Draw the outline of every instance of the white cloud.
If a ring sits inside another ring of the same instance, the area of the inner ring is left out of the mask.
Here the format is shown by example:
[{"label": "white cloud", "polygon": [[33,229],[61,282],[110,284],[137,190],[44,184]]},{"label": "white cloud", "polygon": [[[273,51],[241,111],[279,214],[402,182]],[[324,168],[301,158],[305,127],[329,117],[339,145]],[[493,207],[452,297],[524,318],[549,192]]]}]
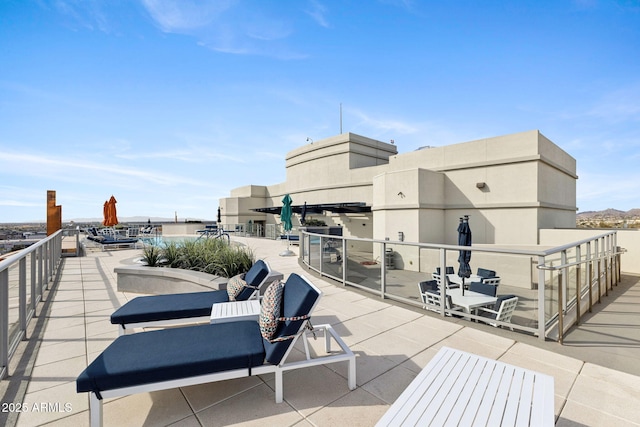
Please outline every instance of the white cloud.
[{"label": "white cloud", "polygon": [[416,126],[410,123],[397,120],[374,117],[369,114],[357,109],[348,108],[343,110],[356,117],[358,120],[357,126],[368,128],[371,128],[378,132],[395,132],[401,134],[409,134],[414,133],[418,130]]},{"label": "white cloud", "polygon": [[188,35],[194,38],[197,44],[217,52],[239,55],[257,55],[273,57],[286,60],[306,59],[306,54],[292,50],[285,41],[295,32],[291,18],[270,12],[268,8],[259,3],[251,4],[232,0],[222,1],[167,0],[141,0],[143,5],[157,26],[164,32]]},{"label": "white cloud", "polygon": [[589,117],[603,119],[616,123],[629,121],[634,122],[640,122],[640,82],[629,86],[619,88],[603,95],[586,113]]},{"label": "white cloud", "polygon": [[[165,172],[156,172],[138,167],[126,167],[111,162],[97,161],[85,159],[64,159],[19,153],[6,152],[0,152],[0,160],[6,165],[4,173],[25,174],[30,176],[55,177],[59,180],[70,182],[77,181],[80,176],[87,180],[87,175],[101,178],[101,182],[107,181],[116,182],[123,178],[120,185],[128,185],[131,179],[140,180],[159,185],[167,185],[186,184],[196,186],[203,185],[199,181],[186,178]],[[28,168],[23,167],[28,164]]]},{"label": "white cloud", "polygon": [[62,15],[70,19],[70,24],[73,28],[78,25],[83,28],[90,30],[97,30],[105,33],[109,33],[113,32],[112,24],[103,9],[106,3],[96,0],[56,0],[53,4],[54,8]]},{"label": "white cloud", "polygon": [[17,200],[6,200],[0,199],[0,206],[23,207],[38,207],[43,205],[42,201],[41,203],[33,202],[28,202]]},{"label": "white cloud", "polygon": [[218,0],[206,2],[202,1],[184,0],[142,0],[143,5],[162,31],[166,32],[183,33],[190,33],[196,30],[207,26],[214,22],[224,12],[235,4],[236,0]]},{"label": "white cloud", "polygon": [[311,16],[316,23],[321,26],[325,28],[329,28],[330,26],[326,18],[327,10],[325,5],[316,0],[310,0],[310,8],[305,12],[310,16]]}]

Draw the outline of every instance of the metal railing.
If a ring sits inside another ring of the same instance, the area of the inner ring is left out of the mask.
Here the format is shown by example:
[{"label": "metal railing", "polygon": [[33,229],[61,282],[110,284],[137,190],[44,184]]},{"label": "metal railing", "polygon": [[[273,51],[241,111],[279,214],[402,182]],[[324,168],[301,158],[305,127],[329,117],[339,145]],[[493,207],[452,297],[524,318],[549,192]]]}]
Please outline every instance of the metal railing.
[{"label": "metal railing", "polygon": [[[452,245],[417,243],[323,235],[300,231],[300,256],[304,264],[321,274],[340,282],[386,298],[421,307],[425,306],[419,293],[418,282],[429,280],[429,275],[438,265],[443,272],[447,265],[457,265],[459,250],[472,250],[472,259],[477,258],[498,270],[499,276],[504,271],[499,291],[505,288],[520,298],[514,320],[495,324],[538,336],[542,341],[548,338],[562,342],[564,333],[572,326],[580,322],[581,315],[587,311],[620,280],[620,266],[622,250],[617,246],[617,232],[612,231],[561,246],[545,250],[503,248],[495,246],[481,246],[467,247]],[[450,310],[443,307],[447,298],[441,298],[440,314],[462,316],[470,320],[483,320],[476,314]]]},{"label": "metal railing", "polygon": [[60,230],[46,238],[0,261],[0,379],[5,378],[8,373],[9,362],[21,340],[26,338],[28,324],[35,315],[37,303],[43,299],[43,294],[59,268],[62,252],[62,240],[63,232]]}]

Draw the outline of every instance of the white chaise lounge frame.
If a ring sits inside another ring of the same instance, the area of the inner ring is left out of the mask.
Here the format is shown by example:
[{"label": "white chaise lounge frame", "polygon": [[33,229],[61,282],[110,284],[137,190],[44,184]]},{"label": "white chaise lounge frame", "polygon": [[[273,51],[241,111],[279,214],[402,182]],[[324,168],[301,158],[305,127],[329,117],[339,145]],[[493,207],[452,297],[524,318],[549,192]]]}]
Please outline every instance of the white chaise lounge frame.
[{"label": "white chaise lounge frame", "polygon": [[[325,331],[325,349],[326,353],[331,353],[331,339],[333,338],[341,349],[343,353],[313,358],[311,357],[307,341],[309,332],[305,331],[297,335],[279,365],[267,365],[251,368],[251,376],[248,369],[241,369],[187,378],[103,391],[99,392],[103,399],[127,396],[134,394],[150,392],[207,383],[258,375],[275,373],[275,402],[280,404],[283,400],[283,373],[290,370],[346,361],[348,362],[348,388],[353,391],[356,387],[356,364],[355,355],[330,324],[314,326],[314,333]],[[94,392],[89,392],[90,423],[91,427],[103,427],[103,400],[99,399]],[[297,340],[302,335],[306,335],[303,339],[306,356],[306,360],[285,363]]]},{"label": "white chaise lounge frame", "polygon": [[[163,381],[141,385],[100,391],[100,400],[95,392],[89,392],[89,400],[90,422],[91,427],[103,427],[103,399],[127,396],[134,394],[164,390],[194,385],[265,374],[274,373],[275,377],[275,402],[280,404],[283,400],[283,372],[291,370],[346,361],[348,362],[348,388],[353,391],[356,387],[356,364],[355,355],[330,324],[325,324],[313,327],[312,332],[307,329],[304,321],[278,365],[267,364],[255,367],[226,371],[174,380]],[[342,353],[312,358],[308,343],[309,333],[315,338],[316,334],[321,332],[325,334],[325,353],[331,353],[331,339],[333,338],[341,349]],[[302,336],[306,359],[304,360],[287,363],[287,359],[295,346],[296,342]],[[321,291],[305,277],[300,275],[319,295],[309,313],[312,314],[322,295]]]}]

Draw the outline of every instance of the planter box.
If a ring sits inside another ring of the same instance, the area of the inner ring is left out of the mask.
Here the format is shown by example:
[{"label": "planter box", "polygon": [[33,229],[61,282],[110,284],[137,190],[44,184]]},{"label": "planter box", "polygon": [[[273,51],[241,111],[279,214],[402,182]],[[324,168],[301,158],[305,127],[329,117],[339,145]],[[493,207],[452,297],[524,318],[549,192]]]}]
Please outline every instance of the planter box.
[{"label": "planter box", "polygon": [[193,292],[198,292],[222,289],[226,289],[228,278],[221,277],[201,272],[174,268],[138,266],[133,266],[116,267],[114,270],[117,275],[117,290],[121,292],[128,292],[146,294],[163,294]]}]

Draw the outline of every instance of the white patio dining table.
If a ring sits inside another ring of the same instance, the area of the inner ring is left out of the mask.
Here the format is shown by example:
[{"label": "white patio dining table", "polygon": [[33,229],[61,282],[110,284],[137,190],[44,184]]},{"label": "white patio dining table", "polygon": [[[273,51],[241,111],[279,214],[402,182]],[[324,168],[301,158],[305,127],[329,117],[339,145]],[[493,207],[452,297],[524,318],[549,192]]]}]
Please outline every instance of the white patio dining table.
[{"label": "white patio dining table", "polygon": [[447,289],[446,294],[450,296],[452,304],[462,307],[466,313],[470,313],[480,307],[494,305],[498,298],[484,294],[467,290],[465,290],[463,296],[461,288],[454,288],[452,289]]}]

